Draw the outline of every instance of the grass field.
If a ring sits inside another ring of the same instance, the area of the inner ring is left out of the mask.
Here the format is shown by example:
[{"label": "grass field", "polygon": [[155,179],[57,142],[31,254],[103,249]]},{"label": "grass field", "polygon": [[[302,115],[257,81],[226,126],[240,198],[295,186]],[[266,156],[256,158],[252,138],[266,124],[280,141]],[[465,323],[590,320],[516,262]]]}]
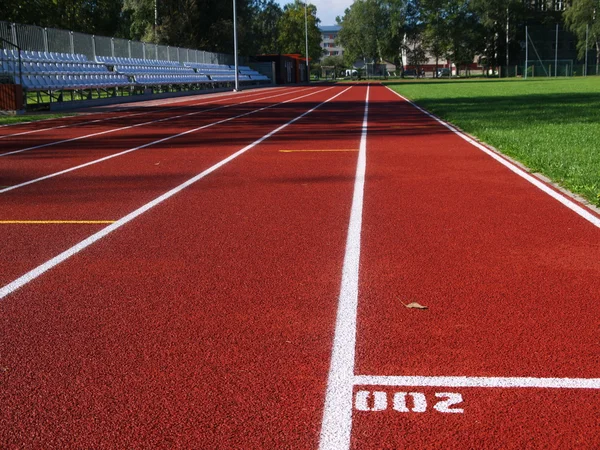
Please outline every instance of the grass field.
[{"label": "grass field", "polygon": [[419,80],[388,83],[390,87],[426,109],[528,166],[532,171],[541,173],[566,188],[585,197],[594,204],[600,206],[600,77],[583,78],[522,80],[518,79],[501,80],[497,79],[457,80]]},{"label": "grass field", "polygon": [[17,123],[29,122],[42,120],[47,119],[57,118],[74,115],[69,113],[55,113],[51,114],[49,113],[47,114],[35,114],[13,115],[0,115],[0,126],[5,125]]}]

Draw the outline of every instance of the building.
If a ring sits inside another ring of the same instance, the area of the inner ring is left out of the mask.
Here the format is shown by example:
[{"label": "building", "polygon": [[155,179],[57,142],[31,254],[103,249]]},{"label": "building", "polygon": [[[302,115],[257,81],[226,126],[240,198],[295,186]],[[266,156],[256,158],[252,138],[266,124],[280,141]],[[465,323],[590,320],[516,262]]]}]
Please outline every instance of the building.
[{"label": "building", "polygon": [[335,41],[342,26],[336,25],[331,26],[323,26],[319,27],[321,34],[321,47],[323,50],[323,58],[329,56],[343,56],[344,51],[343,47],[336,43]]},{"label": "building", "polygon": [[269,62],[274,65],[275,83],[279,85],[303,83],[307,82],[306,71],[306,61],[300,54],[280,54],[278,55],[259,55],[254,58],[256,61],[264,63]]}]

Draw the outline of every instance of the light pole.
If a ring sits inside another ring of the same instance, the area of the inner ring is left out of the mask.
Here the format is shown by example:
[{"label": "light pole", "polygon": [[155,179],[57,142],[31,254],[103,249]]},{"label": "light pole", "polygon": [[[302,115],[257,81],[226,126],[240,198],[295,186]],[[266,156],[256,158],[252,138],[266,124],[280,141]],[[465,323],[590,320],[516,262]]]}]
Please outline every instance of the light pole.
[{"label": "light pole", "polygon": [[234,92],[239,92],[239,81],[238,62],[237,29],[236,6],[236,0],[233,0],[233,16],[234,38],[234,54],[235,76],[235,83]]},{"label": "light pole", "polygon": [[305,31],[306,59],[306,64],[307,82],[310,82],[310,72],[309,66],[308,45],[308,35],[307,14],[307,3],[305,0]]},{"label": "light pole", "polygon": [[154,27],[153,31],[154,37],[154,42],[156,45],[157,41],[157,24],[158,16],[157,1],[159,0],[155,0],[154,5]]}]

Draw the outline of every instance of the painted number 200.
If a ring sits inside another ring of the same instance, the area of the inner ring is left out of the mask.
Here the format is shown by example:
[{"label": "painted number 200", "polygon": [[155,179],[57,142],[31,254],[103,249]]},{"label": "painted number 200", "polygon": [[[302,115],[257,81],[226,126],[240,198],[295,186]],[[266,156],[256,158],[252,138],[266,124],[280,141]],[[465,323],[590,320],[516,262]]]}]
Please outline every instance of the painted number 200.
[{"label": "painted number 200", "polygon": [[[397,392],[393,394],[391,404],[393,411],[408,413],[406,412],[422,413],[427,411],[428,407],[427,399],[424,393],[414,392]],[[380,391],[361,391],[356,392],[355,401],[355,408],[359,411],[384,411],[389,408],[388,393]],[[433,405],[433,409],[442,413],[464,413],[464,409],[455,406],[463,402],[462,394],[456,393],[435,393],[435,396],[438,400]]]}]

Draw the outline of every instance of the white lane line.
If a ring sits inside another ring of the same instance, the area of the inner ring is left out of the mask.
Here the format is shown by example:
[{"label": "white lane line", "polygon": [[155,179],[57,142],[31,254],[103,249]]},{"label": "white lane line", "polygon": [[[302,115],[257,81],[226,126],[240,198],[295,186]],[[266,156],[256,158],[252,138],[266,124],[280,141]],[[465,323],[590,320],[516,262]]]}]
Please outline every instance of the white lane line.
[{"label": "white lane line", "polygon": [[36,183],[49,179],[90,166],[145,148],[168,141],[172,139],[205,129],[243,117],[250,115],[284,104],[322,92],[333,89],[333,87],[317,91],[282,102],[264,107],[245,113],[192,129],[154,141],[101,158],[76,166],[15,185],[0,189],[1,194]]},{"label": "white lane line", "polygon": [[237,103],[224,105],[216,107],[174,116],[169,116],[164,118],[122,127],[112,129],[81,136],[43,144],[0,154],[0,157],[17,154],[32,150],[49,147],[61,144],[80,140],[125,130],[166,121],[202,114],[207,112],[239,106],[245,104],[285,95],[289,95],[288,92],[278,94],[259,98]]},{"label": "white lane line", "polygon": [[417,105],[405,97],[386,86],[391,91],[399,97],[423,113],[436,121],[469,143],[490,156],[516,174],[532,184],[577,214],[600,229],[600,218],[596,216],[586,209],[563,195],[552,189],[538,179],[499,155],[484,146],[463,133],[448,123],[435,116]]},{"label": "white lane line", "polygon": [[354,385],[369,386],[407,386],[448,387],[498,388],[525,388],[578,389],[600,389],[600,378],[545,378],[523,377],[489,377],[445,376],[379,376],[359,375],[354,377]]},{"label": "white lane line", "polygon": [[[210,101],[205,101],[198,103],[194,103],[187,105],[182,105],[168,108],[164,108],[153,111],[145,111],[118,116],[106,117],[102,117],[98,119],[81,122],[71,123],[53,127],[42,128],[4,135],[0,135],[0,139],[37,133],[47,131],[68,128],[74,128],[82,125],[86,125],[120,119],[133,117],[145,114],[161,112],[197,106],[208,103]],[[246,98],[252,96],[259,95],[259,92],[254,92],[237,98]],[[228,97],[218,96],[219,100],[231,98],[235,98],[235,94]],[[41,122],[41,121],[26,122],[25,125],[30,123]],[[217,97],[215,96],[211,96],[203,99],[209,98],[209,99]],[[57,120],[56,118],[46,120]],[[94,113],[97,114],[107,114],[105,113]],[[20,125],[24,125],[22,122]],[[0,156],[4,156],[1,153]]]},{"label": "white lane line", "polygon": [[[0,289],[0,300],[16,290],[37,278],[41,275],[119,228],[193,184],[200,180],[269,138],[300,119],[311,113],[323,105],[333,100],[353,87],[351,86],[324,101],[311,109],[282,125],[250,144],[185,182],[167,192],[106,227],[41,265],[32,270],[10,283]],[[329,88],[318,92],[324,92],[333,88]]]},{"label": "white lane line", "polygon": [[349,448],[352,424],[352,405],[354,373],[359,274],[361,235],[366,162],[366,154],[369,98],[370,87],[367,87],[361,138],[355,179],[354,190],[342,275],[334,338],[319,445],[319,450],[341,450]]}]

